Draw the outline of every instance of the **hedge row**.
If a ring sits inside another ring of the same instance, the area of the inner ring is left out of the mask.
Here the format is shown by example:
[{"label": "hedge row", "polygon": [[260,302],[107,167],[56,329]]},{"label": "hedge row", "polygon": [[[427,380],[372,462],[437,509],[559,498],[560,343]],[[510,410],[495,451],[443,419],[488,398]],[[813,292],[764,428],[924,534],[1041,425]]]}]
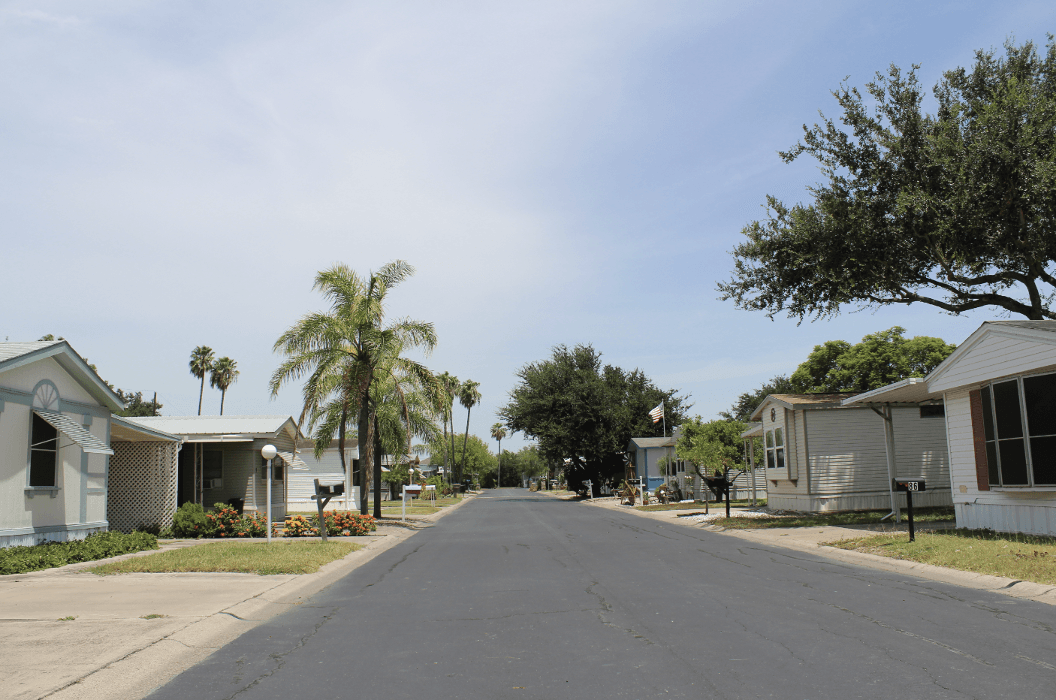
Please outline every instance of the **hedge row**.
[{"label": "hedge row", "polygon": [[124,554],[147,550],[158,549],[157,538],[152,534],[144,532],[135,532],[128,534],[117,532],[105,532],[89,535],[85,539],[63,542],[51,542],[33,546],[22,546],[0,549],[0,575],[16,574],[52,568],[72,563],[98,560]]}]

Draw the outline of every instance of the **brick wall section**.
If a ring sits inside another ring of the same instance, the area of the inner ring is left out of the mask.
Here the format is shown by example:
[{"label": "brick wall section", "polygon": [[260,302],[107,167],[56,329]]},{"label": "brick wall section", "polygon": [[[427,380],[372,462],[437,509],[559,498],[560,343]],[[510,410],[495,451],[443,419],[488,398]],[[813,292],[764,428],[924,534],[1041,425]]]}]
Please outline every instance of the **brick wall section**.
[{"label": "brick wall section", "polygon": [[982,403],[980,390],[974,390],[969,392],[976,474],[978,491],[990,491],[985,441]]}]

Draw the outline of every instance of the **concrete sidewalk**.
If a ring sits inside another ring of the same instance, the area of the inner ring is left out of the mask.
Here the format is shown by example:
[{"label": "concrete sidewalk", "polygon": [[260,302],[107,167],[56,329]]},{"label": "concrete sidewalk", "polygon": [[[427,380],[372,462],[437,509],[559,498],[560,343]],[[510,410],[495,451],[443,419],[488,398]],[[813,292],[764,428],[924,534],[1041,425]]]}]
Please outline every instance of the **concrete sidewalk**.
[{"label": "concrete sidewalk", "polygon": [[[98,700],[140,698],[258,624],[297,605],[366,562],[462,505],[468,499],[428,516],[408,516],[408,523],[383,521],[374,535],[353,540],[367,546],[327,565],[312,575],[264,575],[223,573],[133,574],[99,576],[88,571],[99,563],[155,553],[145,552],[32,573],[0,577],[0,654],[5,659],[0,669],[0,696],[14,700],[33,700],[41,698]],[[166,543],[161,549],[195,546],[218,540],[200,540]]]},{"label": "concrete sidewalk", "polygon": [[[701,529],[758,543],[807,552],[848,563],[891,572],[910,574],[917,577],[1001,594],[1056,605],[1056,586],[1041,584],[1002,577],[963,571],[932,565],[831,547],[823,543],[860,537],[865,533],[881,529],[872,526],[850,527],[833,526],[744,530],[727,529],[716,525],[700,524],[679,516],[691,511],[645,511],[621,505],[614,498],[599,498],[581,502],[599,507],[623,511],[674,525]],[[917,524],[917,531],[937,529],[933,523]],[[897,529],[907,532],[907,524],[885,526],[886,530]],[[711,504],[712,512],[725,506]]]}]

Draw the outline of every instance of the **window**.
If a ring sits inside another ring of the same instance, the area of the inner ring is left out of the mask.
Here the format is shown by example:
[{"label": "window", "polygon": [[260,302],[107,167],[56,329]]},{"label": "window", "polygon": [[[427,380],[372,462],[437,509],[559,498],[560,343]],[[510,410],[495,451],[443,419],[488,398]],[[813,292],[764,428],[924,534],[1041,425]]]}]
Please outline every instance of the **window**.
[{"label": "window", "polygon": [[767,464],[767,469],[785,469],[783,437],[783,432],[781,428],[776,428],[766,433],[766,442]]},{"label": "window", "polygon": [[[276,456],[272,461],[273,477],[273,481],[282,481],[284,476],[284,467],[285,463],[282,457]],[[260,479],[267,481],[268,461],[262,457],[261,462]]]},{"label": "window", "polygon": [[205,450],[202,454],[202,459],[203,471],[202,476],[205,482],[205,488],[212,488],[211,484],[215,480],[222,483],[223,471],[223,452],[218,450]]},{"label": "window", "polygon": [[37,414],[33,412],[30,451],[30,464],[29,487],[56,487],[56,469],[58,453],[58,431]]},{"label": "window", "polygon": [[1024,487],[1029,486],[1056,486],[1056,374],[1045,374],[997,382],[982,388],[981,392],[985,446],[989,484],[996,486]]},{"label": "window", "polygon": [[919,414],[921,418],[938,417],[945,417],[945,408],[944,404],[931,404],[929,405],[921,405],[919,408]]}]

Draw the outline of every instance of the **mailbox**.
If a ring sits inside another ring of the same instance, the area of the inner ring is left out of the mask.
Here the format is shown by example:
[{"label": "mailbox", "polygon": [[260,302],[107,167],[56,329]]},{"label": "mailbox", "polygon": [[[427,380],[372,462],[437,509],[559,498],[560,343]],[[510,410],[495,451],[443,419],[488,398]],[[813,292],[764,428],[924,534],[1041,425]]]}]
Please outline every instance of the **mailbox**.
[{"label": "mailbox", "polygon": [[338,484],[330,485],[321,485],[319,489],[319,495],[334,496],[344,494],[344,486],[343,482]]},{"label": "mailbox", "polygon": [[894,489],[898,492],[925,492],[925,480],[921,478],[897,478],[893,480],[894,482]]},{"label": "mailbox", "polygon": [[404,487],[404,491],[409,494],[419,494],[422,490],[421,485],[415,484],[407,485]]}]

